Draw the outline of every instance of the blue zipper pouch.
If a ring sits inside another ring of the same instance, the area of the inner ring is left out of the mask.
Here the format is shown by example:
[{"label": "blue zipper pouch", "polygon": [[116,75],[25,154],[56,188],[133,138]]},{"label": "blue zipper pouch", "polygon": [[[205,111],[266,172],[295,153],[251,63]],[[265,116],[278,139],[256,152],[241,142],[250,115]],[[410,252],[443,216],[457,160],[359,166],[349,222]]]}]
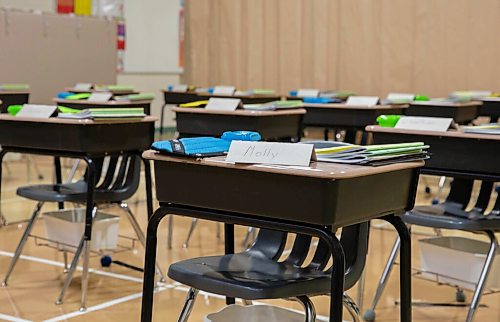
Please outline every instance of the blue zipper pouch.
[{"label": "blue zipper pouch", "polygon": [[205,137],[185,138],[154,142],[151,147],[152,149],[160,152],[161,153],[181,156],[198,157],[205,157],[226,155],[229,150],[230,145],[233,140],[248,141],[261,141],[260,133],[247,131],[234,131],[232,132],[224,132],[221,138],[209,137]]}]

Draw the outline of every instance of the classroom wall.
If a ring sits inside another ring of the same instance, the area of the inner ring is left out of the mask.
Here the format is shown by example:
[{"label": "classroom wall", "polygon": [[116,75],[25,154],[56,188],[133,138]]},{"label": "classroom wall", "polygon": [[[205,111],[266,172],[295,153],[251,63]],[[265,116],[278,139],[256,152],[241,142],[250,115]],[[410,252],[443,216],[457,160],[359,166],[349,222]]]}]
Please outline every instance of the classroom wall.
[{"label": "classroom wall", "polygon": [[103,84],[115,83],[117,58],[116,53],[116,32],[117,26],[115,21],[91,17],[75,17],[50,13],[35,13],[27,11],[11,10],[0,11],[0,83],[28,83],[31,87],[30,103],[51,104],[56,93],[78,82],[89,82]]},{"label": "classroom wall", "polygon": [[301,87],[353,90],[358,93],[384,96],[391,91],[416,92],[436,96],[447,95],[450,91],[460,89],[485,89],[500,90],[500,43],[497,38],[500,27],[500,1],[495,0],[299,0],[186,0],[186,53],[185,82],[203,86],[222,84],[234,84],[240,88],[263,87],[273,88],[282,93]]},{"label": "classroom wall", "polygon": [[47,12],[55,12],[56,5],[55,7],[56,0],[0,0],[0,7],[10,8],[14,9],[37,10]]}]

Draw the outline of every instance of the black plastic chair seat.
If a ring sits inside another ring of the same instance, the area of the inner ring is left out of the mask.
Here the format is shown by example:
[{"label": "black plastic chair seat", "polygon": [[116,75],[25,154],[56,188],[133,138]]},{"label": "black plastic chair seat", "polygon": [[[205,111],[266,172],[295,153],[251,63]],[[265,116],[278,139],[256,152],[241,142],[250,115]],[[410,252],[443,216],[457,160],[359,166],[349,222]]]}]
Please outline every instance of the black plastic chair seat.
[{"label": "black plastic chair seat", "polygon": [[37,201],[58,202],[66,202],[64,201],[72,202],[85,201],[86,199],[87,186],[86,182],[81,181],[69,184],[47,184],[33,185],[21,187],[18,188],[16,193],[20,196],[29,199]]},{"label": "black plastic chair seat", "polygon": [[[78,182],[67,184],[54,184],[32,185],[18,188],[16,193],[20,196],[29,199],[37,201],[56,202],[85,202],[87,194],[87,184],[83,181],[78,181]],[[94,200],[97,202],[112,202],[121,201],[119,191],[119,189],[112,191],[105,189],[95,189]]]},{"label": "black plastic chair seat", "polygon": [[[402,218],[408,224],[435,228],[463,230],[470,231],[500,230],[500,216],[486,216],[479,212],[478,211],[474,217],[475,211],[463,211],[458,204],[456,206],[454,203],[447,202],[437,205],[416,207],[411,211],[406,213]],[[472,219],[468,218],[472,215]]]},{"label": "black plastic chair seat", "polygon": [[330,290],[330,273],[310,268],[301,268],[286,262],[279,262],[262,256],[255,256],[255,253],[241,253],[229,255],[194,258],[175,263],[170,266],[168,274],[170,278],[186,285],[194,285],[199,289],[209,292],[226,296],[241,298],[249,300],[285,298],[306,295],[313,295],[328,294]]}]

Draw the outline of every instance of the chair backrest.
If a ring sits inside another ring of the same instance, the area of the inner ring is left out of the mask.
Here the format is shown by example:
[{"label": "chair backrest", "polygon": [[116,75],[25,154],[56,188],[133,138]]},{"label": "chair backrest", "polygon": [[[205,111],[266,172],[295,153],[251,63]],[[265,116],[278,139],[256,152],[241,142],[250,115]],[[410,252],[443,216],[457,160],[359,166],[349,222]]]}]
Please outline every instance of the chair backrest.
[{"label": "chair backrest", "polygon": [[[368,245],[369,223],[362,223],[343,228],[340,241],[344,249],[346,266],[345,285],[345,290],[350,289],[358,281],[365,266]],[[263,256],[273,260],[277,260],[282,257],[288,234],[284,232],[261,229],[253,245],[246,251],[254,256]],[[311,236],[297,234],[291,249],[289,253],[283,261],[296,266],[302,266],[306,260],[312,246],[312,240]],[[331,257],[331,253],[326,243],[320,240],[317,245],[311,262],[307,266],[308,268],[322,271],[326,270]]]},{"label": "chair backrest", "polygon": [[[138,155],[126,154],[119,156],[114,156],[108,157],[107,167],[105,167],[105,158],[101,158],[94,160],[96,167],[96,184],[95,197],[96,201],[119,202],[127,199],[133,196],[139,187],[140,178],[141,160]],[[85,174],[83,178],[87,178]]]}]

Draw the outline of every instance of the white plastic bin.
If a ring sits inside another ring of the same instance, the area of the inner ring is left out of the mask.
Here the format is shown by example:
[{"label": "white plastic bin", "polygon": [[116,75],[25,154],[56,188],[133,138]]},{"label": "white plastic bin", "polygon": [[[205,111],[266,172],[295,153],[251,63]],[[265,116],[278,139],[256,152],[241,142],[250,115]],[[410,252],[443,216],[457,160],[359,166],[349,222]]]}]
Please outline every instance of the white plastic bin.
[{"label": "white plastic bin", "polygon": [[[81,239],[84,231],[85,213],[85,208],[76,208],[78,209],[64,210],[44,213],[44,223],[47,239],[59,242],[59,250],[72,250],[79,245]],[[91,251],[108,250],[116,249],[118,241],[119,217],[114,215],[109,214],[98,211],[93,221],[91,247]],[[69,247],[61,244],[71,245],[75,247]],[[57,246],[56,242],[51,245]]]},{"label": "white plastic bin", "polygon": [[[419,240],[421,265],[421,270],[439,274],[437,275],[426,273],[421,274],[423,277],[436,280],[441,283],[447,283],[471,290],[475,289],[489,249],[489,243],[467,238],[449,236],[451,237],[439,237],[423,239]],[[485,285],[486,289],[500,289],[500,262],[497,251],[496,258],[494,262]]]},{"label": "white plastic bin", "polygon": [[304,315],[296,312],[275,306],[265,305],[252,305],[248,306],[230,305],[216,313],[209,314],[204,318],[204,322],[264,322],[303,322],[305,319]]}]

